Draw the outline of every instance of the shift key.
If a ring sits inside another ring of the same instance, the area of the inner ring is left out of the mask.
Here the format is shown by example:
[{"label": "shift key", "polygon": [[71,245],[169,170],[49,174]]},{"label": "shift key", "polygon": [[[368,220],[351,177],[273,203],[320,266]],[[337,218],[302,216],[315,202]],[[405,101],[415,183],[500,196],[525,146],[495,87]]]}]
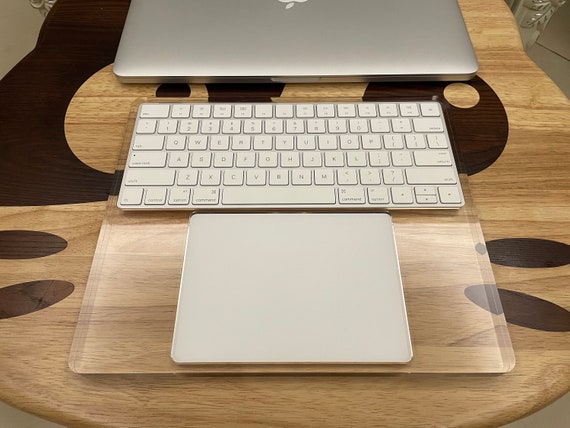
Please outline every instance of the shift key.
[{"label": "shift key", "polygon": [[419,185],[424,184],[457,184],[457,178],[454,169],[451,167],[427,168],[420,167],[406,170],[407,184]]},{"label": "shift key", "polygon": [[175,176],[175,170],[151,169],[141,168],[143,169],[130,169],[125,172],[124,183],[127,186],[168,186],[174,184]]}]

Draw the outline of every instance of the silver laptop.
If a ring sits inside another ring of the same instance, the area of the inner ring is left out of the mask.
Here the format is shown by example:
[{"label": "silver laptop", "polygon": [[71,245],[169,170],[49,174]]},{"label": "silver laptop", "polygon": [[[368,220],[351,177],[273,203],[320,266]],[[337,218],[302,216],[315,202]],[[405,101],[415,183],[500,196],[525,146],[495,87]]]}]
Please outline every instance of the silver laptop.
[{"label": "silver laptop", "polygon": [[121,82],[147,83],[187,82],[192,83],[233,82],[301,82],[424,81],[469,80],[477,72],[478,64],[457,0],[162,0],[132,0],[114,65],[114,71]]}]

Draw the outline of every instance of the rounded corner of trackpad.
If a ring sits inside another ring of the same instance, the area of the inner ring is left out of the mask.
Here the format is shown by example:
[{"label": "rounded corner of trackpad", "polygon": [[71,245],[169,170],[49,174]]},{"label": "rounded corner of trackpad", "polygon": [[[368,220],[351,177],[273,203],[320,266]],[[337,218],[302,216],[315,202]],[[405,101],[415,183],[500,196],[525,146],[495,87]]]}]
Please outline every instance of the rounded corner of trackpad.
[{"label": "rounded corner of trackpad", "polygon": [[406,312],[391,216],[386,213],[198,213],[190,217],[173,344],[179,363],[406,363],[412,355]]}]

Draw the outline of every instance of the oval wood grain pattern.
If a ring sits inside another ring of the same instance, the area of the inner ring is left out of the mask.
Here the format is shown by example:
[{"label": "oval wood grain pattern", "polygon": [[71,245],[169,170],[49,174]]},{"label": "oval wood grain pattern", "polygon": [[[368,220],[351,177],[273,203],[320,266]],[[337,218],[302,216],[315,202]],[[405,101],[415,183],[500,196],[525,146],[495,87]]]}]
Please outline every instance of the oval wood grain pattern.
[{"label": "oval wood grain pattern", "polygon": [[528,294],[510,290],[499,289],[499,294],[504,310],[507,322],[520,326],[542,331],[557,332],[566,332],[570,331],[570,311],[553,303]]},{"label": "oval wood grain pattern", "polygon": [[42,280],[16,284],[0,288],[0,319],[4,319],[21,316],[41,310],[53,305],[69,296],[74,290],[74,285],[66,281],[52,280]]},{"label": "oval wood grain pattern", "polygon": [[493,240],[486,243],[490,259],[492,263],[505,266],[523,268],[547,268],[564,266],[570,263],[570,246],[560,242],[545,239],[527,238],[505,238],[503,239]]},{"label": "oval wood grain pattern", "polygon": [[67,246],[67,241],[59,236],[45,232],[22,230],[9,230],[7,231],[0,231],[0,259],[32,259],[52,255],[64,250]]},{"label": "oval wood grain pattern", "polygon": [[472,175],[484,170],[495,162],[502,153],[507,142],[509,130],[506,112],[502,103],[490,86],[482,79],[477,76],[468,83],[479,95],[479,102],[471,108],[461,108],[453,106],[445,99],[444,92],[449,83],[444,82],[402,83],[370,83],[367,88],[363,99],[376,101],[400,99],[422,99],[429,100],[435,97],[443,104],[448,116],[448,122],[456,153],[458,168],[460,172]]}]

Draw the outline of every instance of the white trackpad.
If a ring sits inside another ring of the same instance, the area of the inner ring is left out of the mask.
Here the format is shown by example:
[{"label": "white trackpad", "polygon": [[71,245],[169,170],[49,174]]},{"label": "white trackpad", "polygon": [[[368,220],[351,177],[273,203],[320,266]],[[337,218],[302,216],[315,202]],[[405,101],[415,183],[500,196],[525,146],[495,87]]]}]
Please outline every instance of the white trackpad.
[{"label": "white trackpad", "polygon": [[383,213],[205,213],[191,215],[172,348],[172,359],[179,364],[196,363],[406,363],[413,357],[391,217]]}]

